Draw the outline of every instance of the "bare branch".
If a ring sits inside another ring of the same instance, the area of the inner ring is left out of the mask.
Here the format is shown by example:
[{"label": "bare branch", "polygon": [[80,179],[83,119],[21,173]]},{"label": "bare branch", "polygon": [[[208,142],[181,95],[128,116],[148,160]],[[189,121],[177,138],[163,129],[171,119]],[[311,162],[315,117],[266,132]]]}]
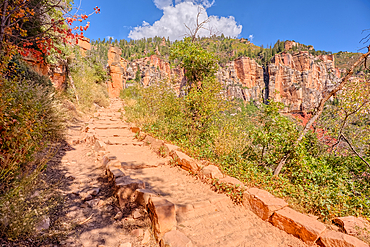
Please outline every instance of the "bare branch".
[{"label": "bare branch", "polygon": [[358,108],[353,111],[349,113],[346,113],[346,115],[344,119],[338,134],[337,141],[337,142],[332,145],[330,151],[331,153],[335,146],[336,146],[340,143],[342,134],[345,126],[346,126],[348,118],[352,115],[356,113],[363,107],[368,103],[369,103],[369,100],[365,100]]},{"label": "bare branch", "polygon": [[185,27],[190,31],[184,36],[187,36],[191,38],[192,42],[193,42],[196,40],[198,32],[202,29],[208,30],[208,29],[204,27],[210,21],[210,17],[209,17],[205,20],[201,22],[200,21],[200,17],[203,12],[204,11],[205,11],[203,7],[198,7],[198,12],[197,14],[195,27],[193,29],[188,26],[184,23]]},{"label": "bare branch", "polygon": [[357,152],[347,138],[342,134],[341,137],[345,140],[352,150],[370,169],[370,164]]},{"label": "bare branch", "polygon": [[[364,41],[363,44],[365,44],[369,42],[370,40],[370,33],[368,34],[363,38],[361,39],[359,43],[362,43],[360,42]],[[362,32],[362,34],[365,32],[370,31],[370,29],[364,29]]]}]

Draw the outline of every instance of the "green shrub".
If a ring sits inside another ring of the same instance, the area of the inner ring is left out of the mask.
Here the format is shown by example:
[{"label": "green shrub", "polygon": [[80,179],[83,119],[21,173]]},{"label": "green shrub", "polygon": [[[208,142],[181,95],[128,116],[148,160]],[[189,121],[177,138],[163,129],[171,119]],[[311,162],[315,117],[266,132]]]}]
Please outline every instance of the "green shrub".
[{"label": "green shrub", "polygon": [[7,182],[13,179],[28,168],[29,163],[34,160],[34,154],[46,147],[49,142],[61,136],[63,131],[62,113],[59,106],[59,102],[55,99],[54,94],[50,88],[39,85],[33,82],[20,79],[16,81],[3,80],[0,89],[1,94],[0,103],[0,158],[1,162],[0,173],[0,185],[3,190],[7,186]]},{"label": "green shrub", "polygon": [[[10,73],[8,79],[1,79],[0,86],[0,216],[0,235],[9,239],[14,239],[27,236],[34,231],[34,226],[41,216],[48,212],[47,205],[42,196],[31,197],[38,180],[38,176],[53,153],[46,147],[63,136],[64,128],[64,113],[53,89],[46,78],[40,76],[24,64],[19,63],[15,68],[19,76]],[[43,156],[37,157],[39,152],[43,152]]]},{"label": "green shrub", "polygon": [[100,63],[96,61],[95,54],[93,53],[88,53],[86,58],[80,55],[78,50],[74,50],[74,58],[69,65],[71,74],[76,90],[75,92],[71,86],[67,89],[68,98],[77,104],[75,95],[76,93],[79,100],[78,102],[80,109],[86,112],[94,112],[95,108],[94,104],[95,104],[101,107],[105,107],[109,106],[108,92],[105,83],[108,78],[107,72]]},{"label": "green shrub", "polygon": [[9,240],[17,240],[21,238],[27,238],[35,235],[35,227],[44,217],[48,217],[51,211],[55,209],[59,202],[60,197],[55,193],[55,189],[40,181],[40,175],[48,160],[53,153],[48,149],[49,153],[35,163],[36,167],[33,171],[12,183],[12,189],[0,196],[0,215],[2,216],[0,219],[0,237],[6,238]]}]

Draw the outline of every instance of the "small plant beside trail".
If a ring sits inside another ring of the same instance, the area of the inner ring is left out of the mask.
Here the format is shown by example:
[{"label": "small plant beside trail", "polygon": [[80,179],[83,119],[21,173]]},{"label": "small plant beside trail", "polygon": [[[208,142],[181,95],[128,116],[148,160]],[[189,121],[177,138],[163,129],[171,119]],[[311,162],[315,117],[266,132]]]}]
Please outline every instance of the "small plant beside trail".
[{"label": "small plant beside trail", "polygon": [[243,194],[245,190],[242,186],[236,185],[232,185],[225,183],[221,182],[220,183],[218,179],[214,179],[212,182],[213,189],[217,192],[224,193],[229,197],[230,197],[232,201],[236,204],[241,204],[243,201]]}]

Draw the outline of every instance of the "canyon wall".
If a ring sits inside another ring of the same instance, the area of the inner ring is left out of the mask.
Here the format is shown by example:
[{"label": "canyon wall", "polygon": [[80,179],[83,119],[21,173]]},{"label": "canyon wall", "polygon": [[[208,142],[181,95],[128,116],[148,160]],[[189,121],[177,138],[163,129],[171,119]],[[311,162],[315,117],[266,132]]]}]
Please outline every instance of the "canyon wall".
[{"label": "canyon wall", "polygon": [[218,71],[217,76],[218,80],[224,84],[228,96],[234,98],[240,98],[247,102],[252,102],[259,103],[271,99],[278,102],[282,102],[286,106],[285,111],[290,112],[302,112],[311,110],[316,107],[321,99],[324,90],[329,90],[338,80],[340,76],[339,70],[335,68],[333,55],[323,55],[315,57],[306,52],[298,52],[293,54],[287,53],[276,54],[272,59],[269,65],[265,68],[257,64],[254,60],[247,57],[239,58],[229,63]]},{"label": "canyon wall", "polygon": [[139,59],[129,62],[121,57],[121,49],[114,47],[110,47],[108,54],[108,67],[112,80],[108,84],[108,90],[111,98],[115,98],[119,97],[119,91],[131,85],[131,84],[126,85],[126,82],[135,80],[138,71],[140,82],[143,86],[149,86],[161,80],[166,80],[172,84],[177,94],[180,94],[181,88],[185,85],[186,81],[183,70],[179,68],[171,68],[170,64],[161,59],[156,55]]},{"label": "canyon wall", "polygon": [[323,91],[328,90],[337,82],[340,76],[339,70],[334,67],[334,55],[324,55],[319,57],[315,57],[306,52],[299,52],[293,54],[285,53],[277,54],[272,58],[271,62],[268,66],[268,77],[269,79],[266,88],[268,92],[268,97],[286,105],[286,111],[293,112],[302,112],[312,110],[317,106],[322,97]]},{"label": "canyon wall", "polygon": [[[240,99],[257,104],[265,102],[269,99],[284,103],[286,112],[306,112],[315,108],[318,104],[322,97],[323,92],[332,88],[334,84],[338,82],[340,75],[339,70],[335,68],[333,55],[328,55],[314,56],[305,51],[293,53],[284,53],[276,54],[272,59],[269,65],[265,68],[249,57],[242,57],[228,63],[224,66],[220,67],[216,75],[218,80],[224,85],[225,93],[228,97]],[[186,80],[183,69],[177,68],[171,68],[170,64],[156,55],[135,60],[131,62],[126,61],[125,68],[116,79],[120,81],[120,86],[125,87],[126,80],[134,80],[139,69],[140,82],[144,86],[148,86],[160,80],[171,80],[177,93],[181,94],[181,88],[186,84]],[[114,94],[118,97],[119,92]]]},{"label": "canyon wall", "polygon": [[247,57],[241,57],[231,62],[227,63],[225,67],[218,70],[217,75],[217,79],[225,85],[225,90],[228,96],[232,98],[238,98],[248,102],[252,101],[259,102],[263,100],[264,96],[264,87],[265,89],[264,74],[263,67],[258,64],[254,60]]}]

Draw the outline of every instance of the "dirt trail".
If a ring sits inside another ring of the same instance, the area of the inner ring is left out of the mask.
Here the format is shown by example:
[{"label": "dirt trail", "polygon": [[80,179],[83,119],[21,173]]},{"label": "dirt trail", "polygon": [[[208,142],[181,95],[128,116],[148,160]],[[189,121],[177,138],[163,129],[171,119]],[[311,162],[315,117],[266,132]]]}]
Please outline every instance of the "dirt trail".
[{"label": "dirt trail", "polygon": [[[90,123],[80,122],[68,127],[66,141],[59,145],[58,151],[53,159],[49,161],[47,169],[43,175],[46,182],[53,187],[54,193],[59,195],[61,201],[58,208],[54,209],[50,217],[50,227],[44,233],[45,240],[37,240],[37,242],[21,244],[15,246],[32,246],[53,247],[57,246],[74,247],[127,247],[150,246],[158,246],[151,233],[151,223],[144,208],[134,204],[124,209],[120,209],[114,193],[114,186],[105,173],[105,169],[101,166],[100,157],[95,152],[93,147],[80,142],[83,136],[81,130]],[[108,136],[120,135],[120,129],[114,129],[114,134],[109,132],[111,128],[122,128],[121,123],[111,121],[99,123],[102,126],[108,126]],[[102,136],[106,135],[104,128],[98,133]],[[115,117],[119,120],[120,113],[116,113]],[[131,136],[126,140],[132,140]]]},{"label": "dirt trail", "polygon": [[[194,246],[226,246],[230,247],[237,246],[306,246],[302,241],[274,227],[243,207],[234,205],[226,196],[212,191],[209,185],[203,183],[179,168],[168,165],[169,159],[161,158],[141,142],[136,140],[133,133],[129,129],[130,124],[120,119],[121,115],[122,103],[118,101],[112,101],[110,109],[101,109],[88,124],[89,132],[94,134],[98,139],[103,141],[107,144],[106,148],[110,155],[114,155],[122,164],[121,170],[125,175],[145,182],[145,187],[153,191],[158,195],[167,199],[176,205],[177,229],[186,235],[192,242]],[[114,221],[106,221],[104,214],[94,220],[106,223],[104,227],[92,230],[88,233],[79,235],[80,241],[98,242],[100,238],[104,238],[106,245],[113,247],[119,246],[117,241],[108,242],[104,235],[114,236],[135,244],[135,240],[119,235],[122,230],[115,228]],[[75,178],[84,182],[83,188],[90,188],[98,178],[98,173],[102,174],[90,157],[83,157],[86,162],[81,169],[71,163],[74,158],[72,152],[63,158],[69,160],[68,171],[72,174],[80,174]],[[76,210],[76,215],[82,214],[88,217],[94,210],[88,212],[83,210]],[[143,244],[139,246],[150,246]],[[113,223],[110,227],[108,223]]]}]

